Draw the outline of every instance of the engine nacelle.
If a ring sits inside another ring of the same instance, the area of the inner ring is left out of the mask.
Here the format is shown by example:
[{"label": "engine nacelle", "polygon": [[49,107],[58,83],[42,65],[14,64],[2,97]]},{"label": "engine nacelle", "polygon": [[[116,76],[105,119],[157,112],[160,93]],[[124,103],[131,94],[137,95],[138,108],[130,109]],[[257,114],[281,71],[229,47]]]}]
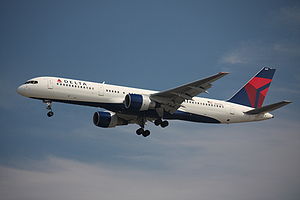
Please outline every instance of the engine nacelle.
[{"label": "engine nacelle", "polygon": [[146,110],[155,108],[156,104],[156,103],[150,100],[149,96],[142,95],[138,94],[127,94],[125,97],[125,99],[124,104],[126,109],[137,111],[144,111]]},{"label": "engine nacelle", "polygon": [[96,126],[104,128],[109,128],[114,127],[120,125],[127,125],[128,123],[128,122],[120,118],[115,114],[113,114],[109,112],[102,112],[98,111],[100,112],[95,112],[93,116],[93,122]]}]

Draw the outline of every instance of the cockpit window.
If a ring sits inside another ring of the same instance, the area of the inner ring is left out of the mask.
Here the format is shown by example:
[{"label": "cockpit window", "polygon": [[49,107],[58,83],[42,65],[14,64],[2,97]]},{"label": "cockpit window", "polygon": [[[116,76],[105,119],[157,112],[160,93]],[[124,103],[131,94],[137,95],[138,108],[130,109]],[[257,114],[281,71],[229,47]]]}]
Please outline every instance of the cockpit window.
[{"label": "cockpit window", "polygon": [[30,80],[32,81],[28,81],[24,83],[26,84],[38,84],[38,81]]}]

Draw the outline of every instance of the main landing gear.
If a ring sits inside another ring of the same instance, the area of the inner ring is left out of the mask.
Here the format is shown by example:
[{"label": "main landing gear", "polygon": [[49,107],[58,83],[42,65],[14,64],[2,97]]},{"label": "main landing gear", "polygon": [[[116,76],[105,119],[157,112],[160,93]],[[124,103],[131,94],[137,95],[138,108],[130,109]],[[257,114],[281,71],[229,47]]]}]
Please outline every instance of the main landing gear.
[{"label": "main landing gear", "polygon": [[47,111],[48,109],[49,111],[47,114],[48,117],[52,117],[54,114],[52,110],[52,101],[49,100],[45,100],[42,102],[46,103],[47,106],[46,107]]},{"label": "main landing gear", "polygon": [[150,131],[148,130],[144,130],[144,129],[146,122],[146,118],[143,116],[141,116],[137,119],[138,123],[136,124],[140,125],[141,128],[137,129],[136,132],[137,135],[143,135],[144,137],[148,137],[150,135]]},{"label": "main landing gear", "polygon": [[139,128],[138,130],[137,128],[136,134],[139,135],[143,135],[144,137],[148,137],[150,135],[150,131],[148,130],[144,130],[144,128]]},{"label": "main landing gear", "polygon": [[155,125],[158,126],[159,126],[159,125],[163,128],[167,127],[169,124],[169,122],[165,120],[165,121],[160,120],[162,119],[156,119],[154,122]]},{"label": "main landing gear", "polygon": [[[143,135],[144,137],[148,137],[150,135],[150,131],[148,130],[144,130],[145,120],[140,120],[139,126],[140,124],[141,128],[137,129],[136,132],[137,135]],[[163,128],[167,127],[169,124],[169,122],[165,120],[166,121],[162,121],[161,119],[156,119],[154,122],[155,125],[157,126],[161,126]]]}]

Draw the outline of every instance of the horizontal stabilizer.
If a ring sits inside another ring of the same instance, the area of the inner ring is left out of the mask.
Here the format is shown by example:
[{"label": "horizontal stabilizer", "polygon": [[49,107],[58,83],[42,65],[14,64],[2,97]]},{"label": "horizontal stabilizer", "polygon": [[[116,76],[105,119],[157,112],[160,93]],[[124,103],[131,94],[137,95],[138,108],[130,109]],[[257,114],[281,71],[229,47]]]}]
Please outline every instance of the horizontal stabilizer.
[{"label": "horizontal stabilizer", "polygon": [[245,112],[245,114],[247,114],[251,115],[265,113],[275,110],[284,106],[290,103],[293,103],[289,101],[282,101],[277,103],[276,103],[261,107],[261,108],[252,109],[252,110]]}]

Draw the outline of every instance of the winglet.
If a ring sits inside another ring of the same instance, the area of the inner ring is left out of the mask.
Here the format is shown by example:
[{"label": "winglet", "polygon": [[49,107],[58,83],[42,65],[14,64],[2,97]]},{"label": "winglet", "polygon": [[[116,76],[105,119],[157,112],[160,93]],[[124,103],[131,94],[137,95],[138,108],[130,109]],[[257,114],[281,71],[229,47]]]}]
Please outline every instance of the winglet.
[{"label": "winglet", "polygon": [[260,114],[269,112],[280,108],[288,104],[293,103],[290,101],[285,101],[287,100],[276,103],[265,106],[264,106],[260,108],[253,109],[246,112],[244,113],[247,114],[252,115],[256,114]]},{"label": "winglet", "polygon": [[230,73],[228,72],[220,72],[216,75],[222,77]]},{"label": "winglet", "polygon": [[219,74],[223,74],[226,75],[230,73],[228,72],[219,72]]},{"label": "winglet", "polygon": [[217,74],[212,76],[202,80],[208,80],[212,81],[212,82],[217,80],[230,73],[228,72],[220,72]]}]

